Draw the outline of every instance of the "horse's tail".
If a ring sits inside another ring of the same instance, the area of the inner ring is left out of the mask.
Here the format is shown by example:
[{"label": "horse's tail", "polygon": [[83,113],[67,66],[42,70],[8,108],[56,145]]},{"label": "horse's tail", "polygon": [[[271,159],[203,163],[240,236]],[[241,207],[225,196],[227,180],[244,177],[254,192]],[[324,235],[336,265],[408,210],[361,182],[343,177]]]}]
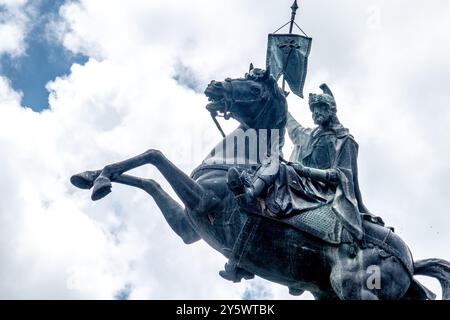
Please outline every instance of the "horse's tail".
[{"label": "horse's tail", "polygon": [[425,259],[425,260],[414,261],[414,275],[422,275],[437,278],[441,285],[442,289],[442,300],[450,300],[450,262],[442,259]]}]

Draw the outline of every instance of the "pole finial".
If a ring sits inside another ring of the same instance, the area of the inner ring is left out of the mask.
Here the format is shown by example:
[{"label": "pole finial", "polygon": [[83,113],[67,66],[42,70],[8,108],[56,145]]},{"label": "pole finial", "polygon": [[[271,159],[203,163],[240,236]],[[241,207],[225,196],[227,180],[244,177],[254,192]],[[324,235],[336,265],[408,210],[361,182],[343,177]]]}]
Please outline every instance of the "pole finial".
[{"label": "pole finial", "polygon": [[298,8],[297,0],[295,0],[292,6],[291,7],[292,10],[291,17],[289,32],[290,33],[292,33],[295,19],[296,15],[296,12]]}]

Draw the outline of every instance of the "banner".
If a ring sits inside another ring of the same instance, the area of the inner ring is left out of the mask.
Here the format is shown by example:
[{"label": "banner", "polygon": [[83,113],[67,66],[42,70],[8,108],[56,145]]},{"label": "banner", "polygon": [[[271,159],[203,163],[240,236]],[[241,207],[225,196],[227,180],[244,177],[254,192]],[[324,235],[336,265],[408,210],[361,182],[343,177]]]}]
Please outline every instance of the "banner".
[{"label": "banner", "polygon": [[308,57],[310,53],[312,40],[311,38],[295,34],[269,34],[268,39],[268,43],[266,64],[266,68],[270,68],[271,74],[278,80],[281,75],[283,75],[292,92],[302,98],[303,98],[303,89],[307,71]]}]

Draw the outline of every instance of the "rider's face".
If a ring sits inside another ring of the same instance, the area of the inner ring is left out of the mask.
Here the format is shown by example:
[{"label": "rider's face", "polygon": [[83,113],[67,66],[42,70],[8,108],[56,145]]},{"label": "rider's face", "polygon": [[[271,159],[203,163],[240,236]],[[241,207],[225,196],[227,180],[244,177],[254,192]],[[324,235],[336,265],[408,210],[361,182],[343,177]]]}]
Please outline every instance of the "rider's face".
[{"label": "rider's face", "polygon": [[331,119],[331,111],[329,107],[325,104],[317,104],[313,106],[312,111],[312,117],[315,124],[321,126],[323,126],[328,125]]}]

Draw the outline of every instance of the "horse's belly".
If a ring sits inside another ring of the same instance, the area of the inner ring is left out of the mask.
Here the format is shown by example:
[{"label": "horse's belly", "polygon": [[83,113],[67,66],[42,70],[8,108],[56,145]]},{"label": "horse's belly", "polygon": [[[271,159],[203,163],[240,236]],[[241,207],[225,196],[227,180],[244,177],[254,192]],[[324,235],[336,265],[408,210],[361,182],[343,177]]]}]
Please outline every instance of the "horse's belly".
[{"label": "horse's belly", "polygon": [[263,220],[250,244],[243,260],[243,267],[260,276],[282,284],[301,282],[318,285],[322,285],[325,278],[328,279],[329,270],[323,257],[322,253],[326,244],[294,229],[278,223]]}]

